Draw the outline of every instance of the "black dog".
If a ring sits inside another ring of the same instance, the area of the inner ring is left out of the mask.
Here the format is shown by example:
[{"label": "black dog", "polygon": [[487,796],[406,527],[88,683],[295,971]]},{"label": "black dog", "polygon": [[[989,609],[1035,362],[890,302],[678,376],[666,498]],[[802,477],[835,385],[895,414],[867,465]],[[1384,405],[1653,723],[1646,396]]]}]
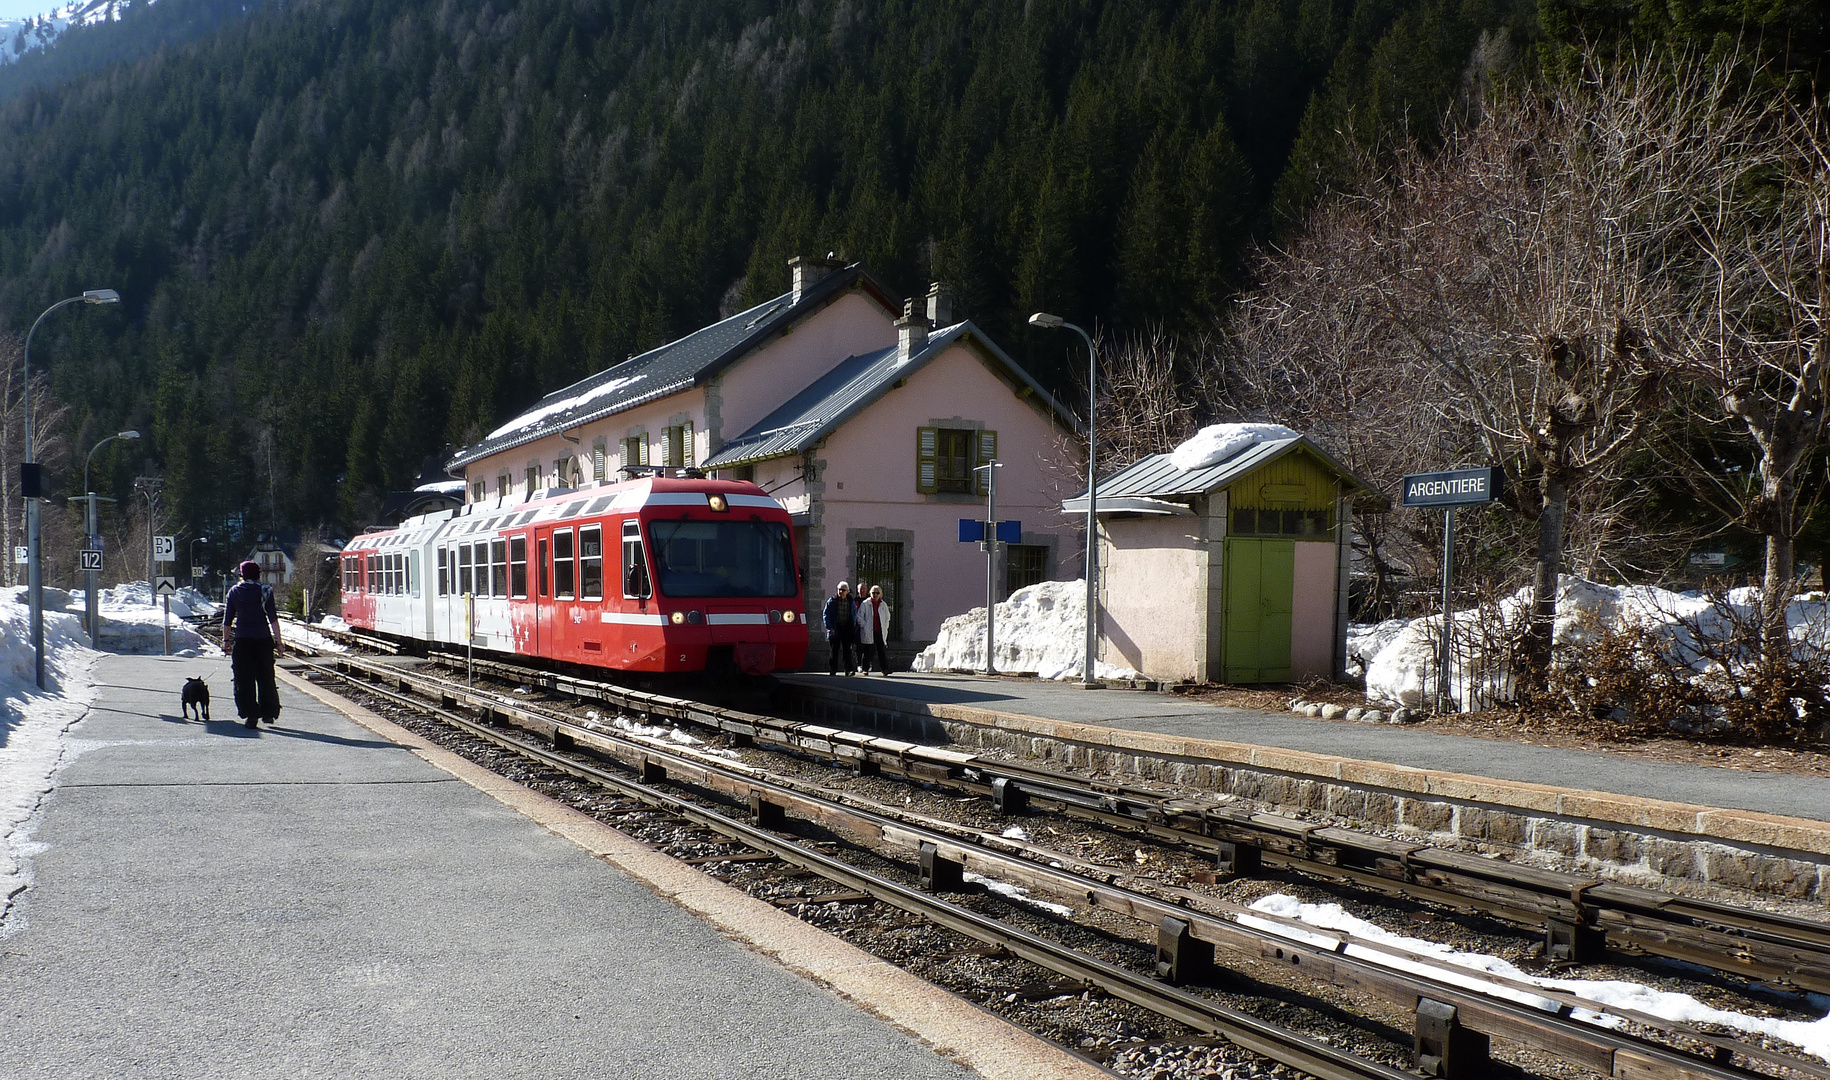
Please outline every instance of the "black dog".
[{"label": "black dog", "polygon": [[191,718],[193,707],[197,710],[197,718],[206,721],[210,719],[210,694],[207,684],[200,678],[193,677],[187,679],[182,690],[182,703],[184,716],[187,721]]}]

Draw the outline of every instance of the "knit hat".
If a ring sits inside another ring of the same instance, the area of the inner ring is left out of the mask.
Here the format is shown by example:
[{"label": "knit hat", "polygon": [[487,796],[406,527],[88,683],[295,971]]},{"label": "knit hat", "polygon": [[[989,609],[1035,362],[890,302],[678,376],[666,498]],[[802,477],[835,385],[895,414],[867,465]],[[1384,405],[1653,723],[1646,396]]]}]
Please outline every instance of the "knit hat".
[{"label": "knit hat", "polygon": [[254,579],[259,577],[261,573],[261,568],[259,564],[252,560],[248,560],[241,563],[239,568],[240,576],[245,579]]}]

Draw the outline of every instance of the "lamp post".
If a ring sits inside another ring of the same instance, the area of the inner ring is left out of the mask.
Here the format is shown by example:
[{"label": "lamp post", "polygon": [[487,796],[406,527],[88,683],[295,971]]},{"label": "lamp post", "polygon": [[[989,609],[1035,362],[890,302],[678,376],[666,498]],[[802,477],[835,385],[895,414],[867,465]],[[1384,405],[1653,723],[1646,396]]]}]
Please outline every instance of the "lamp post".
[{"label": "lamp post", "polygon": [[25,378],[25,461],[22,467],[22,491],[24,495],[28,546],[28,587],[32,638],[35,655],[35,678],[38,689],[45,689],[45,664],[43,634],[43,604],[39,500],[42,496],[42,481],[35,454],[34,414],[29,361],[30,344],[38,326],[53,312],[72,303],[107,304],[120,302],[118,293],[111,289],[96,289],[58,302],[46,309],[34,322],[25,339],[22,362]]},{"label": "lamp post", "polygon": [[[86,532],[88,548],[100,550],[98,502],[99,498],[89,484],[90,466],[97,451],[103,446],[116,439],[141,439],[141,434],[136,430],[127,430],[104,438],[94,445],[85,460],[84,483],[87,505]],[[99,566],[91,565],[86,571],[86,618],[92,647],[100,647],[99,587]]]},{"label": "lamp post", "polygon": [[1089,408],[1087,422],[1088,431],[1086,546],[1085,564],[1087,624],[1083,679],[1079,686],[1084,689],[1096,689],[1101,685],[1096,678],[1096,657],[1098,640],[1097,593],[1096,450],[1097,357],[1093,342],[1085,330],[1056,315],[1039,312],[1030,316],[1029,324],[1041,328],[1064,328],[1073,330],[1083,338],[1089,351]]}]

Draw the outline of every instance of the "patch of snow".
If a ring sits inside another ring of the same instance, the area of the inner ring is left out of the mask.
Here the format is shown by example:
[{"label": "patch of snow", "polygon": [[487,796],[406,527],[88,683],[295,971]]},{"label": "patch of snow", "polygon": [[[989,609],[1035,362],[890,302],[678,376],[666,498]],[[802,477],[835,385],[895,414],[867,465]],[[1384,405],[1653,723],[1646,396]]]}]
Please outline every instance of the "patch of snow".
[{"label": "patch of snow", "polygon": [[[1032,672],[1042,678],[1053,680],[1080,679],[1085,657],[1086,613],[1086,583],[1084,579],[1065,582],[1044,582],[1020,589],[996,606],[995,634],[996,670],[1009,673]],[[985,671],[986,608],[978,607],[943,621],[937,640],[913,660],[912,671]],[[1098,662],[1097,673],[1099,678],[1132,679],[1141,677],[1137,671]]]},{"label": "patch of snow", "polygon": [[1227,460],[1249,447],[1261,442],[1298,438],[1298,432],[1282,425],[1258,423],[1234,423],[1206,426],[1173,450],[1170,455],[1171,463],[1178,469],[1185,472],[1212,466]]},{"label": "patch of snow", "polygon": [[641,376],[635,375],[611,380],[579,394],[541,406],[514,418],[489,434],[485,439],[494,439],[532,426],[554,415],[586,405],[593,401],[608,396]]},{"label": "patch of snow", "polygon": [[1074,912],[1071,907],[1030,897],[1026,890],[1020,887],[970,872],[964,872],[961,877],[964,882],[982,884],[987,890],[1010,899],[1062,917],[1071,916]]},{"label": "patch of snow", "polygon": [[[1615,628],[1637,626],[1663,636],[1681,657],[1699,656],[1688,622],[1709,638],[1725,637],[1733,622],[1750,623],[1758,603],[1758,589],[1733,589],[1725,597],[1726,610],[1703,594],[1671,591],[1649,586],[1606,586],[1565,574],[1559,583],[1553,641],[1560,645],[1582,645],[1597,625]],[[1372,703],[1418,708],[1434,702],[1437,687],[1442,619],[1441,615],[1350,628],[1348,650],[1365,659],[1366,695]],[[1454,654],[1447,695],[1463,711],[1481,708],[1511,697],[1511,675],[1485,657],[1487,636],[1513,633],[1530,616],[1531,592],[1529,586],[1499,601],[1496,611],[1463,610],[1453,613]],[[1823,649],[1830,644],[1830,606],[1822,594],[1805,594],[1793,599],[1785,612],[1791,639],[1801,647]],[[1691,665],[1701,672],[1710,662],[1695,658]]]},{"label": "patch of snow", "polygon": [[[1617,1027],[1623,1020],[1604,1011],[1610,1006],[1681,1023],[1721,1026],[1785,1040],[1825,1060],[1830,1060],[1830,1016],[1813,1021],[1788,1020],[1718,1009],[1689,996],[1621,980],[1580,980],[1545,978],[1529,975],[1499,957],[1456,950],[1448,945],[1394,934],[1377,925],[1347,914],[1338,904],[1310,904],[1285,894],[1273,894],[1254,903],[1251,909],[1328,930],[1343,932],[1371,945],[1384,945],[1420,958],[1414,963],[1380,950],[1349,944],[1345,955],[1440,978],[1448,967],[1468,974],[1448,978],[1460,986],[1552,1011],[1559,1007],[1554,1000],[1479,978],[1481,974],[1571,994],[1603,1007],[1603,1012],[1577,1010],[1576,1017],[1606,1027]],[[1285,925],[1244,916],[1240,923],[1285,937],[1333,947],[1335,939],[1309,935]],[[1830,999],[1811,994],[1805,998],[1815,1010],[1830,1007]]]},{"label": "patch of snow", "polygon": [[[47,48],[70,27],[95,24],[120,20],[129,0],[74,0],[45,14],[16,19],[0,19],[0,64],[12,63],[28,52]],[[155,0],[143,0],[149,4]]]}]

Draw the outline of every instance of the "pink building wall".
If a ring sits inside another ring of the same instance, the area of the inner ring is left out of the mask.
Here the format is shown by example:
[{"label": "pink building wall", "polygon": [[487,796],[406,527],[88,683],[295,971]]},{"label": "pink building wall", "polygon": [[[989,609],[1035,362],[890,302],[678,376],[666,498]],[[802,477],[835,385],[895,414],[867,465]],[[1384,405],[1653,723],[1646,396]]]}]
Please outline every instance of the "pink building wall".
[{"label": "pink building wall", "polygon": [[1198,548],[1201,519],[1191,516],[1144,517],[1126,520],[1122,529],[1108,529],[1109,521],[1101,522],[1101,602],[1107,613],[1102,623],[1100,660],[1166,680],[1194,680],[1200,678],[1199,664],[1205,639],[1202,624],[1205,605],[1195,591],[1205,579],[1200,565],[1204,556]]},{"label": "pink building wall", "polygon": [[966,494],[921,494],[917,478],[917,431],[928,426],[983,428],[997,431],[999,447],[998,518],[1021,520],[1025,542],[1053,544],[1050,578],[1064,577],[1062,562],[1073,563],[1080,551],[1075,523],[1060,511],[1061,499],[1073,494],[1072,459],[1060,473],[1046,464],[1063,435],[1043,409],[1018,398],[1012,387],[988,369],[971,346],[954,345],[913,373],[906,385],[893,389],[836,430],[818,452],[821,513],[813,543],[820,548],[808,590],[810,608],[830,593],[839,580],[855,580],[848,533],[853,530],[884,530],[912,533],[915,580],[904,582],[912,597],[902,623],[907,639],[932,640],[945,618],[985,604],[985,555],[976,544],[957,541],[959,518],[984,518],[985,497]]},{"label": "pink building wall", "polygon": [[1298,542],[1294,544],[1294,582],[1291,657],[1293,679],[1300,680],[1309,677],[1333,678],[1334,668],[1339,553],[1335,542]]},{"label": "pink building wall", "polygon": [[897,344],[892,315],[865,293],[854,291],[838,298],[717,377],[711,385],[720,413],[718,428],[725,441],[737,437],[847,358]]}]

